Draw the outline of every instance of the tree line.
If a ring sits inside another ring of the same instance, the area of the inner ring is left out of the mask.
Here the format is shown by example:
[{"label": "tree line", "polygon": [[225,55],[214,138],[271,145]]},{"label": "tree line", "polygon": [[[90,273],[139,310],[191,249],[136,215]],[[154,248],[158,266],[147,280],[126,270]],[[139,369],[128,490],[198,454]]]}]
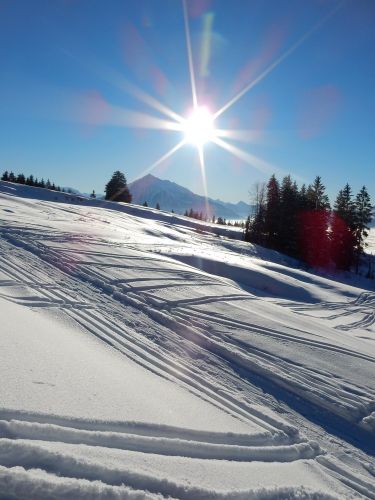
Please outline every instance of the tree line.
[{"label": "tree line", "polygon": [[57,191],[61,191],[60,186],[56,186],[54,182],[51,183],[48,178],[45,182],[43,178],[40,180],[32,175],[30,175],[27,177],[22,173],[16,175],[12,171],[8,172],[7,169],[2,175],[1,180],[36,187],[44,188]]},{"label": "tree line", "polygon": [[267,184],[257,185],[255,191],[255,211],[252,217],[249,216],[245,224],[244,239],[281,252],[304,261],[309,265],[316,267],[326,267],[333,266],[339,270],[349,270],[354,266],[357,272],[366,245],[365,240],[368,235],[369,225],[372,219],[372,207],[370,197],[364,185],[355,197],[348,183],[339,191],[332,210],[320,176],[317,176],[312,184],[300,188],[290,175],[284,177],[281,182],[273,174]]},{"label": "tree line", "polygon": [[242,221],[233,221],[227,220],[221,216],[217,217],[214,215],[210,218],[205,214],[201,212],[196,211],[192,208],[184,212],[184,216],[187,217],[206,222],[209,222],[213,224],[225,225],[229,226],[245,228],[245,223]]}]

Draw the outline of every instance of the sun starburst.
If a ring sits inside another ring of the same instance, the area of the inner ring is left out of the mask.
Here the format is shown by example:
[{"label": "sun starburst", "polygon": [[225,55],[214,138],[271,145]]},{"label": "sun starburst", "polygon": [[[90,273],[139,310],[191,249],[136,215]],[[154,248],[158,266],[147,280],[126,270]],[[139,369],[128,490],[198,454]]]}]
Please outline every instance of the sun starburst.
[{"label": "sun starburst", "polygon": [[204,103],[199,102],[197,90],[189,25],[189,18],[187,0],[182,0],[186,47],[192,99],[192,109],[185,117],[180,115],[155,98],[126,80],[120,74],[101,65],[95,64],[90,65],[107,80],[111,80],[114,85],[130,94],[138,100],[162,114],[167,119],[162,119],[156,116],[113,107],[108,107],[109,118],[107,123],[132,127],[156,129],[179,132],[182,136],[179,142],[143,171],[140,176],[151,171],[172,156],[185,145],[190,145],[197,149],[199,163],[202,179],[202,184],[207,200],[207,187],[205,169],[204,146],[210,142],[262,172],[281,171],[275,166],[250,153],[232,144],[228,140],[247,142],[256,142],[260,133],[255,130],[239,130],[218,128],[216,124],[217,119],[283,62],[332,17],[342,6],[344,0],[336,6],[288,49],[233,97],[218,109],[212,113]]}]

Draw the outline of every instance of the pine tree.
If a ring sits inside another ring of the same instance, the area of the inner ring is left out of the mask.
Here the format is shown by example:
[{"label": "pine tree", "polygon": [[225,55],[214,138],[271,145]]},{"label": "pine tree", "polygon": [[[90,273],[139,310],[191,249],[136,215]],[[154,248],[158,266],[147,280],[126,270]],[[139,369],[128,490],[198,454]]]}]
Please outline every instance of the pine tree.
[{"label": "pine tree", "polygon": [[90,195],[90,198],[95,199],[96,198],[96,194],[94,189]]},{"label": "pine tree", "polygon": [[144,207],[148,207],[148,205],[147,201],[144,201],[143,205]]},{"label": "pine tree", "polygon": [[154,207],[158,210],[160,210],[160,205],[158,201],[156,204],[156,207]]},{"label": "pine tree", "polygon": [[330,210],[330,205],[328,197],[325,192],[325,186],[322,184],[320,176],[317,176],[314,181],[313,185],[308,186],[307,195],[308,208],[310,208],[317,211],[322,210]]},{"label": "pine tree", "polygon": [[119,171],[115,171],[112,176],[112,177],[105,187],[105,199],[118,202],[131,203],[132,197],[127,185],[127,182],[124,174]]},{"label": "pine tree", "polygon": [[295,182],[293,182],[290,175],[284,177],[280,189],[280,202],[279,215],[280,219],[279,230],[278,249],[292,256],[297,256],[298,252],[298,220],[297,216],[298,210],[298,204],[299,196],[298,187]]},{"label": "pine tree", "polygon": [[308,209],[301,214],[299,222],[300,224],[300,236],[299,240],[301,248],[301,257],[310,265],[320,267],[328,267],[330,250],[328,234],[329,218],[330,214],[329,210],[330,206],[328,197],[325,192],[325,187],[321,181],[321,176],[316,176],[314,183],[307,188],[306,199]]},{"label": "pine tree", "polygon": [[243,238],[246,241],[250,242],[251,240],[251,220],[250,215],[249,215],[246,220],[244,229]]},{"label": "pine tree", "polygon": [[2,181],[9,181],[9,174],[7,170],[3,173],[3,174],[1,178]]},{"label": "pine tree", "polygon": [[270,179],[267,185],[267,190],[266,199],[267,197],[265,212],[265,232],[266,242],[269,247],[273,248],[277,247],[279,233],[280,223],[280,188],[279,183],[274,174],[273,174]]},{"label": "pine tree", "polygon": [[26,179],[25,178],[24,174],[18,174],[16,180],[17,183],[21,184],[25,184]]},{"label": "pine tree", "polygon": [[303,211],[306,210],[312,207],[309,207],[309,202],[307,193],[307,189],[305,184],[303,184],[299,192],[298,199],[298,207],[299,211]]},{"label": "pine tree", "polygon": [[366,246],[365,240],[368,236],[369,226],[372,220],[372,206],[370,197],[365,186],[364,185],[358,194],[357,194],[355,202],[355,216],[354,223],[355,227],[354,231],[355,237],[355,253],[356,271],[358,274],[360,260]]},{"label": "pine tree", "polygon": [[345,270],[349,270],[353,262],[355,245],[355,238],[354,234],[355,224],[355,205],[352,199],[351,187],[347,183],[344,189],[340,190],[336,199],[332,216],[330,237],[331,259],[335,264],[337,269]]},{"label": "pine tree", "polygon": [[9,182],[16,182],[16,178],[13,172],[11,171],[9,174],[9,179],[8,177]]}]

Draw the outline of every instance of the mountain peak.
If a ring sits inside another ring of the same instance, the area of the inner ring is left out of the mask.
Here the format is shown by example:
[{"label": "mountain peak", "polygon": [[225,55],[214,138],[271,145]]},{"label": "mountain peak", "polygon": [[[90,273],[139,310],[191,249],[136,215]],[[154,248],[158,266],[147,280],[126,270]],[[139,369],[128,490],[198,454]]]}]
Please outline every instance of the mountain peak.
[{"label": "mountain peak", "polygon": [[251,206],[243,202],[239,202],[236,204],[224,202],[220,200],[214,200],[210,198],[206,200],[204,196],[198,195],[186,188],[172,181],[161,179],[150,174],[146,174],[145,176],[130,183],[129,188],[132,194],[133,202],[140,205],[146,202],[150,206],[156,206],[158,203],[162,209],[176,212],[182,214],[186,211],[192,209],[197,212],[200,212],[210,218],[214,215],[228,219],[244,219],[250,214]]}]

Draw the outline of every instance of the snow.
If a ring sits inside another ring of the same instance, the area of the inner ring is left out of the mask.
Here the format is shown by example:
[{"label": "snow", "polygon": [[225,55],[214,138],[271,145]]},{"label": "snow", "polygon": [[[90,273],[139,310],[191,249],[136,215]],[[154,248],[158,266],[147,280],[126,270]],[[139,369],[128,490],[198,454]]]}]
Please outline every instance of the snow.
[{"label": "snow", "polygon": [[0,385],[0,493],[10,498],[375,498],[375,412],[375,325],[373,281],[309,273],[284,255],[239,241],[240,233],[236,228],[219,228],[153,209],[86,199],[79,196],[0,182],[0,282],[1,346]]}]

